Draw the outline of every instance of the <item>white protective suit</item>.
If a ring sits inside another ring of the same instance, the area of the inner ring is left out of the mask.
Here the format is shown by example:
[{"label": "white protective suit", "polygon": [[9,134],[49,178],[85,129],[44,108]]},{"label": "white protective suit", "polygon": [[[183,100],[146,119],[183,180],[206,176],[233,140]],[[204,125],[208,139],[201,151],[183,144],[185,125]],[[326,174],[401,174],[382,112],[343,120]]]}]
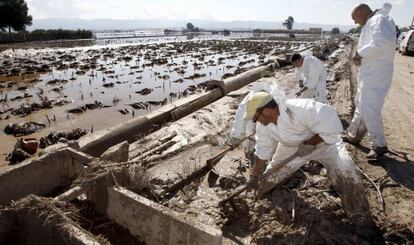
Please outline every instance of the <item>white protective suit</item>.
[{"label": "white protective suit", "polygon": [[342,130],[342,125],[335,109],[328,105],[317,102],[311,99],[291,99],[283,103],[278,104],[280,113],[278,120],[276,125],[272,123],[266,126],[257,122],[256,133],[256,154],[260,159],[267,160],[271,160],[266,169],[266,171],[276,166],[296,152],[300,144],[317,134],[325,141],[317,145],[315,150],[311,154],[304,157],[297,157],[283,167],[263,183],[260,191],[262,194],[270,190],[288,178],[296,171],[311,160],[316,160],[322,163],[327,170],[329,178],[342,201],[343,208],[351,218],[363,218],[368,206],[359,175],[357,174],[355,166],[346,149],[339,135]]},{"label": "white protective suit", "polygon": [[295,69],[296,77],[296,82],[303,80],[303,85],[309,89],[304,91],[300,98],[314,98],[316,101],[324,103],[326,102],[326,83],[327,75],[325,67],[323,62],[317,58],[311,55],[304,55],[303,57],[304,59],[302,67]]},{"label": "white protective suit", "polygon": [[234,122],[231,133],[231,137],[234,138],[240,139],[255,132],[256,124],[252,121],[245,121],[243,117],[246,109],[246,103],[247,99],[255,93],[263,91],[268,93],[278,98],[278,101],[283,102],[286,100],[285,94],[277,87],[264,82],[258,82],[253,84],[252,91],[250,91],[248,95],[243,99],[238,108],[235,114]]},{"label": "white protective suit", "polygon": [[373,147],[383,147],[387,145],[385,138],[382,117],[382,109],[386,95],[390,88],[393,75],[393,64],[395,52],[396,34],[396,28],[392,18],[387,15],[390,9],[386,9],[375,12],[362,28],[358,46],[358,53],[362,58],[362,62],[359,73],[359,81],[356,99],[356,110],[350,126],[347,130],[349,134],[359,140],[363,138],[364,134],[368,131]]}]

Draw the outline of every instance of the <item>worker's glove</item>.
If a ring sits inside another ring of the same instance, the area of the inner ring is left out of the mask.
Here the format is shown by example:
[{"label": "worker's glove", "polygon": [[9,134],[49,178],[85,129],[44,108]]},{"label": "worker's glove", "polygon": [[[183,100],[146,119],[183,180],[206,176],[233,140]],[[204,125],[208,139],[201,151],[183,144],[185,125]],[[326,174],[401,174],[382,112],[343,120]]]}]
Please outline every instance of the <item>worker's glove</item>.
[{"label": "worker's glove", "polygon": [[231,143],[230,141],[232,149],[236,148],[238,145],[240,141],[241,140],[235,137],[232,137],[231,139]]},{"label": "worker's glove", "polygon": [[249,188],[253,189],[257,189],[258,187],[258,180],[257,182],[258,177],[256,176],[250,175],[250,176],[246,184],[250,187]]},{"label": "worker's glove", "polygon": [[300,145],[298,149],[298,152],[297,152],[300,157],[304,157],[311,154],[316,148],[316,145],[313,145],[305,144],[304,143]]}]

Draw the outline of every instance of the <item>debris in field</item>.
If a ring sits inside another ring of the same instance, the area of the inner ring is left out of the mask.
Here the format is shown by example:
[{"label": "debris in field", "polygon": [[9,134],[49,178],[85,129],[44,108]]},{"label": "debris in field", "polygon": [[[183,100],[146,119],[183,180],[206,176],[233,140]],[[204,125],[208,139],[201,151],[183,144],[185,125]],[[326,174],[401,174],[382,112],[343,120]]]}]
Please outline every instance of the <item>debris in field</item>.
[{"label": "debris in field", "polygon": [[36,122],[21,122],[21,123],[14,124],[16,123],[11,123],[6,126],[4,130],[4,133],[11,135],[13,135],[16,137],[28,135],[33,133],[41,129],[46,127],[46,125],[42,123]]},{"label": "debris in field", "polygon": [[151,93],[153,90],[148,88],[144,88],[146,89],[143,89],[139,91],[135,92],[142,95],[146,95]]},{"label": "debris in field", "polygon": [[87,130],[83,130],[79,128],[75,129],[71,130],[73,131],[65,132],[61,132],[63,131],[58,132],[54,131],[48,134],[47,136],[40,138],[40,142],[39,147],[43,149],[47,147],[48,146],[56,144],[63,141],[68,141],[77,140],[83,136],[87,134]]},{"label": "debris in field", "polygon": [[98,101],[93,102],[95,103],[89,103],[84,105],[80,107],[75,108],[67,110],[68,113],[80,114],[86,112],[88,110],[92,110],[100,108],[109,107],[111,106],[109,106],[104,105],[102,102]]}]

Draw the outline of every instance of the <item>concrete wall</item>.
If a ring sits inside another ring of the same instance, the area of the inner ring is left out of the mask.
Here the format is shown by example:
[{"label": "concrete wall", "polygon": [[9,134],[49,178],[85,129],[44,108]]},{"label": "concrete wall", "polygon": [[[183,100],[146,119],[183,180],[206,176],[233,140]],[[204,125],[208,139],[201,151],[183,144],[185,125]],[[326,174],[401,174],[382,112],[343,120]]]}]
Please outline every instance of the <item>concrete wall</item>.
[{"label": "concrete wall", "polygon": [[146,244],[153,245],[186,245],[184,244],[193,245],[202,244],[217,245],[222,243],[222,235],[221,231],[180,215],[176,212],[171,210],[141,196],[124,188],[107,187],[106,209],[106,213],[108,217],[129,230],[132,235],[141,238]]},{"label": "concrete wall", "polygon": [[12,167],[4,171],[0,172],[0,205],[8,205],[12,200],[17,200],[27,195],[31,194],[44,195],[50,192],[57,187],[63,185],[70,183],[70,181],[77,177],[79,173],[85,166],[82,165],[92,160],[83,154],[75,151],[70,148],[63,148],[47,154],[37,159],[23,162]]},{"label": "concrete wall", "polygon": [[19,232],[15,238],[21,244],[28,244],[51,245],[57,244],[76,245],[97,245],[101,244],[93,235],[81,228],[70,223],[61,224],[55,221],[57,214],[54,214],[52,210],[43,210],[40,212],[34,209],[29,211],[25,214],[21,229],[19,229]]},{"label": "concrete wall", "polygon": [[11,215],[5,217],[0,214],[0,222],[2,225],[6,221],[8,225],[1,228],[3,233],[0,237],[0,244],[27,244],[52,245],[56,244],[77,245],[98,245],[100,243],[93,234],[85,230],[77,224],[71,221],[68,217],[55,207],[53,203],[49,203],[49,199],[42,199],[36,196],[31,195],[16,204],[18,205],[12,208],[8,211]]}]

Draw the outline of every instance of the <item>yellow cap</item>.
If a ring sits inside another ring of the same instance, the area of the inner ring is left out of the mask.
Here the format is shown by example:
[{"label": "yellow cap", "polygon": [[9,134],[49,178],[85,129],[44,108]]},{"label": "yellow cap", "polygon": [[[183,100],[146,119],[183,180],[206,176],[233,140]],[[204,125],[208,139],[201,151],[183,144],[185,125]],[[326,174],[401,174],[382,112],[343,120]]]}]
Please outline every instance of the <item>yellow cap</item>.
[{"label": "yellow cap", "polygon": [[265,92],[256,92],[258,93],[254,93],[251,97],[247,99],[246,106],[246,110],[244,116],[244,120],[252,120],[258,109],[264,106],[270,102],[273,99],[271,95]]}]

